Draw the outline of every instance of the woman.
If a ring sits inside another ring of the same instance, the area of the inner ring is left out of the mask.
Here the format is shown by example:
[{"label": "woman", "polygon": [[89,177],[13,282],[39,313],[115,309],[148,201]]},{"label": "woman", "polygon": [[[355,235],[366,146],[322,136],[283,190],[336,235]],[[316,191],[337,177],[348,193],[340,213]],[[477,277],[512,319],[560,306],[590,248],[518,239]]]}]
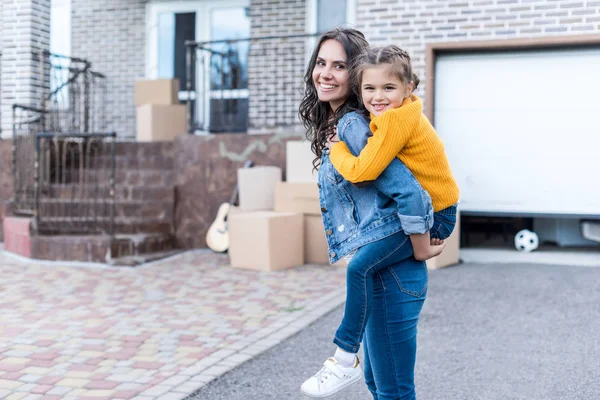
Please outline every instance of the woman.
[{"label": "woman", "polygon": [[[316,156],[314,164],[319,167],[319,192],[331,263],[345,256],[349,259],[347,278],[347,299],[343,320],[333,342],[339,347],[333,357],[329,358],[319,372],[302,384],[302,392],[311,397],[328,397],[360,379],[362,373],[356,353],[361,342],[363,343],[365,380],[375,400],[415,399],[414,380],[417,322],[425,298],[427,286],[427,270],[424,262],[413,259],[410,241],[402,229],[400,218],[402,198],[418,197],[422,201],[424,192],[420,186],[401,187],[397,174],[406,174],[406,168],[396,159],[372,185],[359,188],[344,180],[333,167],[328,157],[328,146],[336,135],[335,125],[341,138],[356,156],[364,146],[369,135],[368,121],[355,111],[361,108],[357,95],[351,89],[349,68],[352,60],[369,45],[362,34],[354,29],[335,29],[323,35],[315,48],[305,76],[306,92],[300,107],[300,116],[307,130],[307,137]],[[363,292],[369,293],[364,303],[355,303],[356,299],[366,297],[351,295]],[[351,333],[364,331],[364,337],[357,337]]]}]

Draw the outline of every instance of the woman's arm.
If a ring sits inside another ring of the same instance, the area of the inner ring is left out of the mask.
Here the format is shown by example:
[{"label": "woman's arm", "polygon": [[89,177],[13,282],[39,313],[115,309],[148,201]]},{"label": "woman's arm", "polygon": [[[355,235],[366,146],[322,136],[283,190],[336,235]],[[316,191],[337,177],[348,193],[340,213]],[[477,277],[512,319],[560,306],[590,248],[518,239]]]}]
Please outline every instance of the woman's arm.
[{"label": "woman's arm", "polygon": [[372,137],[369,129],[369,137],[358,156],[354,156],[347,145],[341,142],[332,146],[330,157],[332,164],[341,175],[347,180],[354,183],[375,180],[396,157],[401,150],[406,144],[408,137],[404,131],[394,129],[395,121],[399,117],[395,115],[394,110],[391,110],[375,118],[370,127],[372,130]]}]

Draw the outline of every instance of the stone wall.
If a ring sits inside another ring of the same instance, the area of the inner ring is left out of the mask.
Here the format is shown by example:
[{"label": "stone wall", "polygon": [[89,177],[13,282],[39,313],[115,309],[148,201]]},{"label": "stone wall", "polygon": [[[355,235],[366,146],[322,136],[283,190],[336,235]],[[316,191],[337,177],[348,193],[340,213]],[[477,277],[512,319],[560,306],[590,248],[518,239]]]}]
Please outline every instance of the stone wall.
[{"label": "stone wall", "polygon": [[185,136],[175,141],[175,176],[177,181],[175,226],[178,247],[185,248],[206,247],[205,235],[216,214],[220,204],[229,201],[233,189],[237,181],[237,171],[247,159],[254,161],[255,165],[272,165],[281,167],[285,177],[286,141],[299,138],[281,135],[238,135],[233,134],[213,136]]},{"label": "stone wall", "polygon": [[[145,197],[148,201],[157,201],[169,191],[174,189],[174,228],[178,247],[188,249],[206,246],[205,235],[216,214],[220,204],[229,200],[237,181],[237,169],[243,166],[245,160],[252,160],[257,165],[273,165],[282,168],[285,178],[286,142],[290,140],[297,140],[301,137],[280,135],[252,135],[225,134],[206,136],[183,136],[172,142],[141,143],[133,142],[119,142],[116,147],[117,167],[116,175],[117,199],[140,199]],[[12,195],[12,186],[10,142],[0,140],[0,199],[8,200]],[[165,210],[164,214],[170,215],[171,210]],[[148,221],[152,220],[153,216],[148,215]],[[119,213],[117,217],[128,217]]]}]

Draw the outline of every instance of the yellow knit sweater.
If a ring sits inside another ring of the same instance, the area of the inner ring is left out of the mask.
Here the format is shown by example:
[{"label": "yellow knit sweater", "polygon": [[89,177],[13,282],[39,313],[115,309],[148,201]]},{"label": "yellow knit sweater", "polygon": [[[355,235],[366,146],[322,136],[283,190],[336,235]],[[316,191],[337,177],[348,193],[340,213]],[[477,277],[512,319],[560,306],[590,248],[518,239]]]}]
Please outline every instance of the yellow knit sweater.
[{"label": "yellow knit sweater", "polygon": [[422,114],[422,101],[415,94],[404,100],[401,107],[387,111],[376,117],[372,116],[370,126],[373,136],[368,139],[367,144],[357,158],[352,154],[344,142],[336,143],[332,148],[330,155],[330,160],[339,173],[347,180],[354,183],[375,180],[395,157],[399,158],[411,171],[422,186],[429,194],[432,200],[434,211],[439,211],[457,203],[459,198],[459,190],[451,171],[444,149],[444,145],[426,116]]}]

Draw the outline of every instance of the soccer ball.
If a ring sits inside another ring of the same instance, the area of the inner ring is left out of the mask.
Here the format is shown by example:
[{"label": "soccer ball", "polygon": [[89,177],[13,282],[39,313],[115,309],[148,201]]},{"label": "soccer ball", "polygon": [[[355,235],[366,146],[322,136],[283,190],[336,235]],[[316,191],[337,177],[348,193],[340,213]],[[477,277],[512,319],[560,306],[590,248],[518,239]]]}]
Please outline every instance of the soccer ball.
[{"label": "soccer ball", "polygon": [[530,231],[525,229],[518,232],[515,236],[514,242],[515,248],[519,251],[526,252],[530,252],[538,248],[539,243],[539,239],[536,233]]}]

